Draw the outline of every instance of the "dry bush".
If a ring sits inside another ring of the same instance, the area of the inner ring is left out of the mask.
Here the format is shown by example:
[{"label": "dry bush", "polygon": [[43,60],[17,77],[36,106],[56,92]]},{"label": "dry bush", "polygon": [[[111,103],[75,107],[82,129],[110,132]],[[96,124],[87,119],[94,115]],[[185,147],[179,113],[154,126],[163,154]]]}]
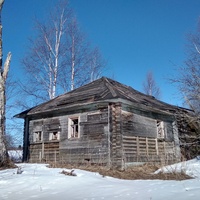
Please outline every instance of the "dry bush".
[{"label": "dry bush", "polygon": [[17,168],[17,166],[13,163],[15,162],[12,162],[8,157],[8,160],[7,158],[5,162],[1,162],[0,165],[0,170],[2,170],[12,168]]},{"label": "dry bush", "polygon": [[183,180],[190,179],[192,178],[183,171],[179,172],[176,170],[169,171],[167,174],[162,171],[156,174],[154,172],[164,166],[152,163],[148,163],[138,166],[133,166],[124,170],[109,169],[109,168],[105,166],[91,165],[80,165],[60,164],[50,163],[49,167],[55,167],[71,169],[80,169],[89,171],[93,172],[97,172],[103,176],[103,177],[108,176],[121,179],[132,180],[139,180],[137,179],[144,180],[152,179],[169,180]]}]

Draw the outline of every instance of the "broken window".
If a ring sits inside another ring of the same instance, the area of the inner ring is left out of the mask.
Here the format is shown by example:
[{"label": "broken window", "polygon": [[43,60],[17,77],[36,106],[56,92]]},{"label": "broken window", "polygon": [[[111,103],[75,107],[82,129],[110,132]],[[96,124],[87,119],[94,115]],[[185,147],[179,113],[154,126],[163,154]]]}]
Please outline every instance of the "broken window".
[{"label": "broken window", "polygon": [[79,118],[77,117],[75,118],[68,118],[68,138],[78,138],[80,137],[79,128]]},{"label": "broken window", "polygon": [[162,121],[157,121],[157,137],[160,138],[164,138],[165,133],[164,128],[164,122]]},{"label": "broken window", "polygon": [[38,131],[34,132],[34,142],[38,142],[42,141],[42,131]]},{"label": "broken window", "polygon": [[60,138],[60,132],[56,131],[49,133],[49,140],[59,140]]}]

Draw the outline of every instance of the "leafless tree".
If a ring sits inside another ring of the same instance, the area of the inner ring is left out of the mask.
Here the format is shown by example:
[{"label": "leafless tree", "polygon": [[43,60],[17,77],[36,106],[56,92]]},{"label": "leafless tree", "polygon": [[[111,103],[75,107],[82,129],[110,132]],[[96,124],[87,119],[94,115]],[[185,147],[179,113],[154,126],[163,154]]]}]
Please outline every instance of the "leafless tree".
[{"label": "leafless tree", "polygon": [[[58,2],[52,12],[51,11],[50,17],[46,23],[44,23],[37,21],[36,27],[37,37],[30,40],[29,50],[23,60],[23,64],[26,74],[26,75],[20,85],[24,95],[23,99],[23,103],[25,106],[25,99],[30,100],[29,107],[34,105],[30,103],[36,104],[55,98],[57,95],[67,91],[72,90],[90,81],[91,70],[97,74],[102,68],[97,62],[95,67],[91,68],[91,60],[94,59],[95,53],[97,57],[98,52],[92,48],[86,38],[82,31],[81,31],[76,18],[69,6],[67,0],[63,0]],[[99,57],[96,61],[100,61]]]},{"label": "leafless tree", "polygon": [[106,65],[106,61],[103,58],[101,54],[99,49],[97,47],[93,48],[92,49],[84,34],[80,29],[78,25],[77,19],[74,17],[70,23],[68,25],[66,37],[67,37],[66,44],[66,66],[64,70],[62,70],[62,74],[60,78],[63,80],[60,82],[65,90],[65,91],[69,90],[69,84],[70,86],[70,90],[72,90],[84,84],[95,80],[100,77],[100,76],[104,69]]},{"label": "leafless tree", "polygon": [[200,24],[199,22],[198,27],[196,33],[188,35],[187,56],[187,58],[183,65],[177,68],[177,75],[169,78],[170,82],[176,84],[177,87],[180,92],[180,94],[188,107],[189,107],[195,111],[198,116],[200,113]]},{"label": "leafless tree", "polygon": [[[8,53],[6,60],[3,67],[3,60],[2,41],[2,25],[0,20],[0,168],[2,166],[6,166],[8,163],[8,155],[6,145],[5,133],[6,115],[6,108],[5,110],[6,104],[6,82],[9,70],[10,63],[11,59],[11,53]],[[4,0],[0,0],[0,18],[1,20],[1,11],[3,6]]]},{"label": "leafless tree", "polygon": [[50,19],[46,23],[42,23],[36,20],[36,30],[38,34],[36,38],[30,40],[29,50],[23,60],[24,69],[25,69],[28,86],[27,88],[27,84],[21,84],[22,88],[27,94],[31,95],[36,98],[40,98],[43,102],[48,99],[53,99],[56,95],[58,80],[58,74],[59,70],[61,70],[64,57],[64,46],[65,42],[64,39],[64,35],[66,31],[66,25],[70,19],[71,12],[69,9],[67,1],[63,1],[58,4],[57,5],[53,12],[50,13]]},{"label": "leafless tree", "polygon": [[198,113],[200,113],[200,33],[199,31],[198,35],[192,35],[190,36],[190,40],[191,44],[188,50],[190,51],[189,58],[185,61],[185,65],[184,66],[179,68],[179,75],[177,79],[175,80],[181,93],[183,96],[186,103]]},{"label": "leafless tree", "polygon": [[88,67],[89,66],[90,82],[91,82],[101,77],[101,76],[103,72],[104,69],[105,71],[106,63],[105,59],[102,56],[99,49],[97,47],[95,48],[91,51],[91,52],[89,56],[89,63]]},{"label": "leafless tree", "polygon": [[160,98],[161,94],[160,88],[157,85],[153,76],[153,74],[151,71],[147,73],[146,78],[146,79],[143,83],[143,89],[146,95],[147,94],[153,96],[158,99]]},{"label": "leafless tree", "polygon": [[170,82],[176,85],[184,102],[187,107],[194,111],[193,115],[185,115],[181,117],[188,123],[182,123],[182,130],[186,130],[184,129],[189,128],[193,131],[180,133],[181,140],[186,153],[193,156],[200,153],[200,24],[199,22],[198,27],[196,32],[188,35],[187,54],[187,58],[182,66],[178,67],[177,70],[176,76],[172,76],[169,78]]},{"label": "leafless tree", "polygon": [[62,70],[60,78],[62,79],[61,83],[66,92],[68,90],[72,90],[87,82],[88,82],[88,77],[86,73],[86,70],[88,62],[88,53],[90,50],[89,43],[88,43],[86,38],[82,31],[80,30],[76,17],[73,17],[67,26],[66,39],[66,47],[65,52],[66,58],[65,56],[66,61],[65,65],[64,70]]},{"label": "leafless tree", "polygon": [[[21,111],[15,101],[17,96],[19,96],[18,94],[17,87],[17,83],[12,75],[12,71],[9,71],[9,73],[6,82],[6,139],[7,137],[8,150],[11,143],[12,143],[16,146],[22,144],[23,138],[22,134],[20,133],[23,133],[23,123],[22,121],[18,119],[13,117],[13,113],[17,113]],[[8,140],[11,139],[11,141]]]}]

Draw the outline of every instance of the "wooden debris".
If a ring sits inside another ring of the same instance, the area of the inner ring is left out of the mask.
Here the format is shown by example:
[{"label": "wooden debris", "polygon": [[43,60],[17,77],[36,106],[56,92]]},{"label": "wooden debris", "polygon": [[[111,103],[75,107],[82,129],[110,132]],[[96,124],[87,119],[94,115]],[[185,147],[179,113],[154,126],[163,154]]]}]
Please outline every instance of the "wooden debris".
[{"label": "wooden debris", "polygon": [[74,174],[74,170],[69,171],[71,172],[63,170],[63,171],[59,173],[70,176],[77,176],[75,172]]}]

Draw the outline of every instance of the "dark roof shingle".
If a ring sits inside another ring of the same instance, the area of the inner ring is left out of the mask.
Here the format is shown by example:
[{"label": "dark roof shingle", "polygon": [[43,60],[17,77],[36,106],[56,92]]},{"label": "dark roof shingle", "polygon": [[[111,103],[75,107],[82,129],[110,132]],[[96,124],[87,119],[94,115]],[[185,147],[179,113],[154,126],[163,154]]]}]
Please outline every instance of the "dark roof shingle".
[{"label": "dark roof shingle", "polygon": [[36,113],[40,113],[45,112],[51,110],[66,108],[66,107],[84,103],[85,104],[91,103],[93,102],[102,101],[120,98],[130,101],[133,103],[143,104],[147,106],[154,107],[161,110],[174,110],[178,107],[163,102],[158,100],[151,96],[142,93],[130,87],[113,80],[106,77],[101,78],[96,80],[90,83],[80,87],[74,90],[59,96],[47,102],[41,104],[33,108],[16,115],[16,117],[20,117],[24,118],[27,114],[30,115]]}]

